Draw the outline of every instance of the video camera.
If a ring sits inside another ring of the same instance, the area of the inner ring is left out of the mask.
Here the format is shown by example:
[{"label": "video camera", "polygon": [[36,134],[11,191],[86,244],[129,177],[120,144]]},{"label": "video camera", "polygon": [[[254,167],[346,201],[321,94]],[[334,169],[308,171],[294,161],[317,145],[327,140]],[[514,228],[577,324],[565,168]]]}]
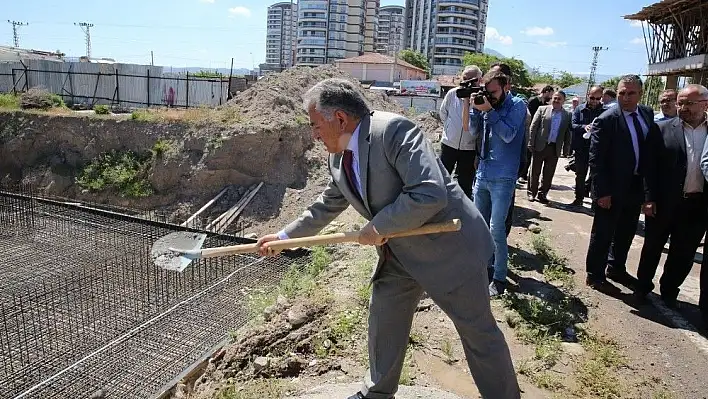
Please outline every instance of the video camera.
[{"label": "video camera", "polygon": [[484,103],[484,99],[485,97],[489,98],[489,94],[483,86],[479,86],[479,78],[466,80],[461,82],[456,92],[457,98],[469,98],[474,96],[473,100],[475,104],[480,105]]}]

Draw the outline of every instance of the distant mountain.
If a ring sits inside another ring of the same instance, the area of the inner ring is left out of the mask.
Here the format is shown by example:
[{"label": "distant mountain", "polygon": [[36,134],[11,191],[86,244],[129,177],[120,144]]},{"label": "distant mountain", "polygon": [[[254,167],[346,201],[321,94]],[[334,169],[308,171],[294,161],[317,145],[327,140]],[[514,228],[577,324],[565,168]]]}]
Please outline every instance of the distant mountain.
[{"label": "distant mountain", "polygon": [[[166,72],[181,73],[185,73],[187,72],[192,73],[196,73],[201,71],[216,72],[220,73],[226,76],[228,76],[230,72],[230,68],[217,68],[195,67],[183,67],[179,68],[175,67],[165,66],[163,70]],[[233,73],[235,75],[247,75],[251,74],[251,70],[244,68],[234,68]]]},{"label": "distant mountain", "polygon": [[506,56],[499,52],[493,49],[486,47],[485,47],[482,53],[500,58],[507,58]]},{"label": "distant mountain", "polygon": [[[500,58],[508,58],[505,55],[493,49],[486,47],[485,47],[482,53]],[[528,70],[530,70],[530,66],[524,62],[524,67]]]}]

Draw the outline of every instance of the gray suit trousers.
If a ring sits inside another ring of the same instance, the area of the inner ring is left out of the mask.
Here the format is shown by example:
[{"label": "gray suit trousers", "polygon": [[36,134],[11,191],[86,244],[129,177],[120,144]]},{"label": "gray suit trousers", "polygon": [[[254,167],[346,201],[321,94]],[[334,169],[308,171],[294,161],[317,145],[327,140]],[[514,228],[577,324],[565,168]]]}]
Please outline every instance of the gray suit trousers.
[{"label": "gray suit trousers", "polygon": [[[486,265],[470,265],[480,271],[474,278],[470,278],[458,287],[444,294],[439,294],[434,290],[427,291],[433,300],[452,320],[461,338],[470,371],[482,397],[486,399],[520,399],[520,391],[506,341],[491,312],[487,283]],[[411,276],[393,256],[384,262],[373,284],[369,318],[369,368],[362,391],[366,398],[377,399],[391,399],[396,393],[409,339],[413,317],[425,288]]]}]

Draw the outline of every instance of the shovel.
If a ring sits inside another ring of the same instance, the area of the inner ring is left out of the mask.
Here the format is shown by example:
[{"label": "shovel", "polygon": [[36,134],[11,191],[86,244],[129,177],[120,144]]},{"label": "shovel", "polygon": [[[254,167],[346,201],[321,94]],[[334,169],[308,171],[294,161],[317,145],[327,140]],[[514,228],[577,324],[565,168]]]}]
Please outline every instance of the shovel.
[{"label": "shovel", "polygon": [[[258,253],[259,249],[257,243],[201,249],[207,235],[203,233],[185,232],[175,232],[161,238],[154,243],[151,251],[151,255],[156,265],[164,269],[181,272],[195,259],[225,256],[239,254]],[[276,252],[286,249],[343,243],[351,243],[358,242],[360,231],[349,231],[351,232],[338,233],[281,240],[269,242],[268,246]],[[459,231],[461,227],[461,222],[458,218],[444,222],[427,224],[415,229],[397,233],[386,236],[387,239],[419,235]]]}]

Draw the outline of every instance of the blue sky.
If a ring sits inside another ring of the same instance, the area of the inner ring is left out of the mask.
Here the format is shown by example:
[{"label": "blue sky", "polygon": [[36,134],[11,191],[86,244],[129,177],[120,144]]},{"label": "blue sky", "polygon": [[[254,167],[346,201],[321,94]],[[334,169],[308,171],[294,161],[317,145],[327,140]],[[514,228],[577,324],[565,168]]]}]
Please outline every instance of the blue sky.
[{"label": "blue sky", "polygon": [[[266,6],[276,1],[236,0],[125,0],[118,2],[63,0],[4,1],[0,31],[0,44],[12,44],[12,28],[6,19],[30,23],[20,28],[20,47],[47,50],[60,50],[73,57],[85,54],[84,34],[75,22],[92,22],[92,52],[94,57],[111,57],[122,62],[150,63],[150,50],[154,51],[155,65],[196,66],[211,68],[228,67],[233,56],[236,68],[250,68],[265,60]],[[529,65],[549,72],[554,69],[580,73],[589,71],[593,44],[610,48],[600,54],[598,74],[640,73],[646,69],[646,52],[640,27],[634,27],[621,16],[640,10],[652,1],[624,0],[604,0],[563,2],[556,6],[534,0],[490,0],[486,46],[507,55],[523,59]],[[403,4],[405,0],[381,0],[382,5]]]}]

